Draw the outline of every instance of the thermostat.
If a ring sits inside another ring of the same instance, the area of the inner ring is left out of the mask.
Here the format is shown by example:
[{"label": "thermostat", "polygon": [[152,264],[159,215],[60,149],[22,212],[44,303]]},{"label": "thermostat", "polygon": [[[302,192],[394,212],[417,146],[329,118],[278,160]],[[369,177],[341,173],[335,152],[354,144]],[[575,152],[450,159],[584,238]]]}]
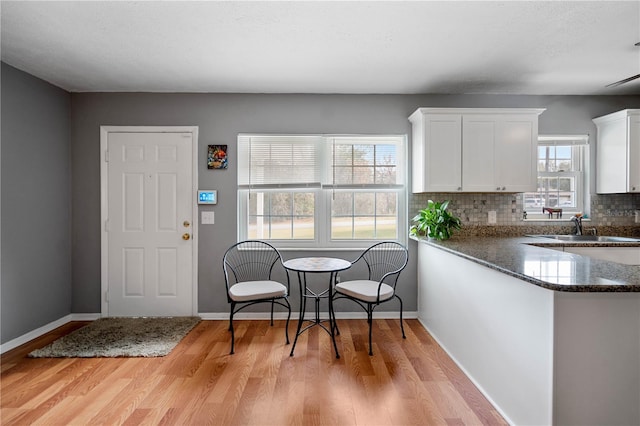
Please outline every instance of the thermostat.
[{"label": "thermostat", "polygon": [[199,190],[198,193],[198,204],[217,204],[217,190]]}]

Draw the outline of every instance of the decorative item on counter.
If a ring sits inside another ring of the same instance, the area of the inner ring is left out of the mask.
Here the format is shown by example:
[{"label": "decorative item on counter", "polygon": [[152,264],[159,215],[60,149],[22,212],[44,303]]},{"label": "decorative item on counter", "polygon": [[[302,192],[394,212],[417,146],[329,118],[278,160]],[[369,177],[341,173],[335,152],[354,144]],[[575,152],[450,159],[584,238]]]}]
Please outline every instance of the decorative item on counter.
[{"label": "decorative item on counter", "polygon": [[527,212],[525,211],[523,211],[523,220],[526,220],[527,218]]},{"label": "decorative item on counter", "polygon": [[459,218],[447,211],[448,206],[450,201],[448,200],[441,203],[428,200],[427,207],[419,212],[412,220],[417,223],[411,226],[410,231],[410,235],[421,236],[425,236],[439,240],[444,240],[448,239],[452,236],[454,231],[461,228],[461,223]]},{"label": "decorative item on counter", "polygon": [[562,218],[562,214],[563,212],[562,208],[544,207],[543,206],[542,211],[543,213],[547,213],[549,215],[549,219],[551,219],[552,218],[554,213],[556,214],[556,218]]}]

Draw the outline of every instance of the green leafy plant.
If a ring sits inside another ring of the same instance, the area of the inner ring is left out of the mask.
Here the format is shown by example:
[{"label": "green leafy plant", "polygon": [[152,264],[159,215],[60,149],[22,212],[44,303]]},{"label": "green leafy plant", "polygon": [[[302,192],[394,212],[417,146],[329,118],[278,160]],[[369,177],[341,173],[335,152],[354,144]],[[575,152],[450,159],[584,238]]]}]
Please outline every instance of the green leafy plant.
[{"label": "green leafy plant", "polygon": [[449,204],[448,200],[441,203],[428,200],[427,207],[419,212],[412,220],[417,223],[411,226],[409,234],[418,236],[422,235],[439,240],[445,240],[450,238],[454,231],[461,228],[461,224],[460,219],[449,212],[447,210]]}]

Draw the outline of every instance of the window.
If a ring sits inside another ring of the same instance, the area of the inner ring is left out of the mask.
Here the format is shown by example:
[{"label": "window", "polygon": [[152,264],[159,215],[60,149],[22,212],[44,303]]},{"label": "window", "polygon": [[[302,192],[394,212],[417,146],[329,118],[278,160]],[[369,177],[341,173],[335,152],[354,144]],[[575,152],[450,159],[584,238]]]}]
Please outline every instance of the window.
[{"label": "window", "polygon": [[404,240],[406,235],[405,154],[405,136],[251,135],[238,135],[238,159],[239,239],[266,239],[281,247],[302,247],[317,248],[362,247],[376,240]]},{"label": "window", "polygon": [[[588,161],[588,136],[579,136],[540,136],[538,140],[538,179],[537,192],[524,193],[524,209],[527,213],[527,219],[538,219],[550,217],[542,208],[562,208],[563,219],[570,219],[571,213],[580,212],[585,212],[586,196],[585,172]],[[565,212],[570,214],[565,216]]]}]

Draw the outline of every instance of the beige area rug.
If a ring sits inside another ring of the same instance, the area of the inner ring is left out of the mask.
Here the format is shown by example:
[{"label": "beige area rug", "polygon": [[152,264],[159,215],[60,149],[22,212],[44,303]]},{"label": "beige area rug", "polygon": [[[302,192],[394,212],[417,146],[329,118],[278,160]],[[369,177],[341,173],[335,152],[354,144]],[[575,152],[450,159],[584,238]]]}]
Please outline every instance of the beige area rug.
[{"label": "beige area rug", "polygon": [[147,317],[131,318],[112,317],[99,319],[67,335],[40,349],[35,350],[29,353],[28,357],[39,358],[75,357],[81,358],[104,357],[160,357],[169,354],[172,350],[188,332],[200,322],[200,317]]}]

